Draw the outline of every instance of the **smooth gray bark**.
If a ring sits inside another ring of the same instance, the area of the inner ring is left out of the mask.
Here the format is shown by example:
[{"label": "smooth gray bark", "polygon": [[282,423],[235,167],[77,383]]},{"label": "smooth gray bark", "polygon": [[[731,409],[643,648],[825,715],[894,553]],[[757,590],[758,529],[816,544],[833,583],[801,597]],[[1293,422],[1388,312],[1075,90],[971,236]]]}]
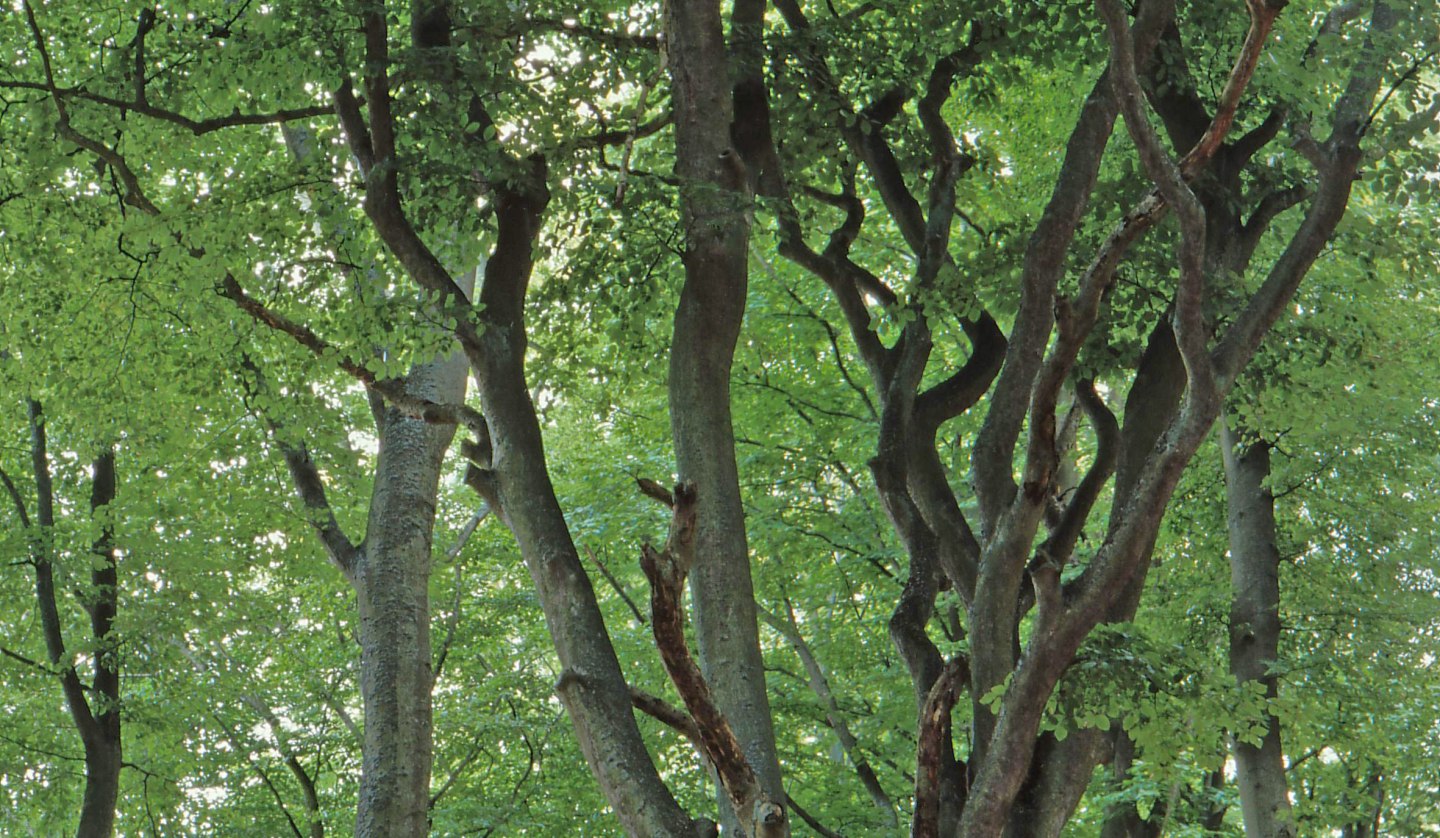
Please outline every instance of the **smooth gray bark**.
[{"label": "smooth gray bark", "polygon": [[[697,486],[696,563],[690,574],[695,631],[703,673],[765,792],[775,801],[784,800],[758,635],[757,616],[735,454],[730,399],[730,370],[743,318],[747,288],[750,196],[749,171],[730,141],[733,108],[730,66],[718,0],[669,4],[666,19],[676,132],[676,169],[681,181],[681,204],[687,232],[683,259],[686,277],[675,316],[669,371],[669,405],[679,478]],[[740,826],[722,809],[722,818],[731,829]]]},{"label": "smooth gray bark", "polygon": [[[1228,425],[1222,427],[1222,448],[1227,494],[1227,519],[1232,587],[1229,654],[1231,671],[1239,684],[1262,683],[1267,700],[1278,695],[1278,680],[1271,670],[1279,655],[1279,553],[1276,541],[1275,500],[1266,482],[1270,474],[1270,446],[1263,440],[1245,440]],[[1236,739],[1232,744],[1246,835],[1258,838],[1292,838],[1297,834],[1291,811],[1279,720],[1268,713],[1264,719],[1265,733],[1258,745]]]},{"label": "smooth gray bark", "polygon": [[[356,836],[396,837],[426,835],[433,751],[431,705],[433,682],[428,591],[434,523],[442,462],[455,433],[455,426],[431,424],[389,407],[382,413],[378,457],[365,541],[355,560],[353,581],[359,604],[360,682],[365,711],[363,762],[356,822]],[[462,356],[456,353],[412,369],[406,383],[411,395],[442,403],[458,403],[464,400],[467,369]]]},{"label": "smooth gray bark", "polygon": [[514,536],[533,581],[563,673],[555,689],[566,708],[587,763],[626,833],[638,837],[702,835],[706,822],[692,821],[663,783],[644,744],[631,707],[630,692],[614,650],[590,580],[582,564],[550,479],[541,430],[525,379],[524,362],[527,343],[524,316],[525,293],[533,265],[533,249],[547,198],[541,183],[531,183],[529,193],[518,189],[505,195],[498,208],[498,239],[479,292],[484,328],[475,343],[466,346],[490,437],[491,451],[478,453],[488,467],[476,472],[472,483],[491,503]]}]

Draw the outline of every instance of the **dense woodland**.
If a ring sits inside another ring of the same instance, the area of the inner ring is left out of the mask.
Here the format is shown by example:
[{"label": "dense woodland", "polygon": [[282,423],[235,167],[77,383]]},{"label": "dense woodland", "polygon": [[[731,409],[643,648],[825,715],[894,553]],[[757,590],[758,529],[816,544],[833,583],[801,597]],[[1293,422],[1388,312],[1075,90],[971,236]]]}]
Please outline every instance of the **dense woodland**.
[{"label": "dense woodland", "polygon": [[1440,832],[1440,426],[1440,226],[1440,4],[1394,0],[944,0],[612,0],[44,2],[15,0],[0,18],[0,834],[21,836],[788,836],[1412,836]]}]

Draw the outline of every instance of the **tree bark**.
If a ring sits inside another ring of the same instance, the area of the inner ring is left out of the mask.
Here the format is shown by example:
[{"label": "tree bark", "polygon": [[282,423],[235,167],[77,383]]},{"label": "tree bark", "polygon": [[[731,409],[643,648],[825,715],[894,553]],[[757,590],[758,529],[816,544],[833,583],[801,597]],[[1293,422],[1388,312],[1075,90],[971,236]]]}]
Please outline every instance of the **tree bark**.
[{"label": "tree bark", "polygon": [[[1114,805],[1107,809],[1100,838],[1157,838],[1161,833],[1161,823],[1159,818],[1153,817],[1158,813],[1152,812],[1150,818],[1141,817],[1136,807],[1130,802]],[[1130,769],[1135,758],[1135,744],[1125,731],[1120,730],[1115,733],[1112,772],[1112,781],[1118,788],[1129,780]]]},{"label": "tree bark", "polygon": [[[771,800],[784,800],[758,635],[757,617],[735,455],[730,398],[730,372],[746,301],[751,201],[750,173],[730,140],[733,109],[730,71],[719,0],[684,0],[667,5],[666,27],[675,114],[676,156],[686,237],[683,258],[685,279],[675,317],[669,369],[669,404],[679,479],[697,487],[696,564],[690,573],[695,631],[704,674],[719,708],[731,725],[762,787]],[[738,825],[722,807],[722,819],[730,829]]]},{"label": "tree bark", "polygon": [[555,689],[565,706],[586,761],[626,833],[635,837],[702,835],[705,823],[692,820],[675,800],[658,773],[642,739],[631,706],[630,690],[621,670],[589,578],[582,565],[549,476],[542,434],[525,379],[524,362],[527,344],[524,316],[525,293],[533,266],[533,249],[548,198],[542,181],[503,193],[497,209],[498,237],[479,292],[483,332],[467,350],[490,435],[490,451],[475,451],[479,463],[467,480],[487,499],[514,535],[535,586],[563,673]]},{"label": "tree bark", "polygon": [[[91,571],[92,601],[89,607],[92,639],[96,647],[92,690],[94,698],[90,706],[94,721],[93,735],[84,736],[86,781],[78,836],[99,838],[113,834],[122,765],[120,682],[115,637],[111,634],[118,607],[117,553],[113,541],[113,524],[107,521],[92,548],[94,556],[102,561]],[[115,451],[110,447],[94,459],[92,472],[91,515],[108,514],[117,492]]]},{"label": "tree bark", "polygon": [[[432,674],[428,591],[434,521],[442,463],[456,426],[431,424],[390,407],[382,415],[378,458],[365,541],[354,562],[354,584],[358,600],[361,659],[360,683],[365,710],[363,765],[357,809],[356,835],[380,838],[400,838],[427,834],[433,740],[431,709]],[[467,367],[458,352],[412,369],[405,385],[410,395],[442,403],[463,402]]]},{"label": "tree bark", "polygon": [[[625,830],[635,836],[681,836],[700,831],[666,788],[647,751],[630,708],[630,695],[588,578],[581,563],[549,477],[540,425],[525,381],[525,297],[534,263],[533,250],[549,199],[544,158],[536,154],[522,160],[511,155],[480,127],[466,134],[466,141],[514,166],[507,176],[486,184],[495,203],[497,238],[478,293],[478,306],[473,306],[405,214],[395,161],[396,124],[389,73],[389,25],[383,7],[369,7],[360,15],[366,39],[365,111],[347,79],[334,94],[336,108],[349,147],[366,176],[364,209],[375,231],[409,276],[455,315],[454,331],[476,380],[484,418],[467,423],[478,436],[466,446],[472,465],[465,481],[488,501],[515,537],[536,589],[563,672],[555,688],[571,719],[589,767]],[[426,2],[417,7],[417,48],[440,48],[433,56],[439,66],[455,59],[455,50],[445,49],[451,26],[446,2]],[[470,125],[494,126],[479,95],[471,95],[465,116]]]},{"label": "tree bark", "polygon": [[[82,743],[86,774],[76,838],[109,838],[114,832],[122,761],[119,674],[112,631],[118,603],[113,524],[105,520],[91,550],[97,561],[91,572],[91,598],[87,604],[95,653],[91,685],[84,685],[64,641],[59,606],[55,591],[53,534],[56,526],[54,485],[49,456],[46,423],[42,405],[32,400],[28,405],[31,440],[31,462],[36,490],[36,515],[33,523],[16,487],[6,475],[4,480],[25,529],[33,530],[36,604],[49,662],[56,670],[68,711]],[[107,447],[92,461],[91,517],[107,515],[116,495],[115,450]]]},{"label": "tree bark", "polygon": [[[1222,451],[1226,481],[1232,589],[1229,654],[1231,671],[1239,684],[1262,683],[1267,700],[1278,695],[1278,680],[1271,669],[1279,654],[1279,553],[1276,542],[1275,500],[1265,482],[1270,474],[1270,445],[1263,440],[1246,440],[1228,425],[1222,427]],[[1258,745],[1236,739],[1233,744],[1242,814],[1247,836],[1259,838],[1292,838],[1297,834],[1291,811],[1279,720],[1267,713],[1264,719],[1265,732]]]}]

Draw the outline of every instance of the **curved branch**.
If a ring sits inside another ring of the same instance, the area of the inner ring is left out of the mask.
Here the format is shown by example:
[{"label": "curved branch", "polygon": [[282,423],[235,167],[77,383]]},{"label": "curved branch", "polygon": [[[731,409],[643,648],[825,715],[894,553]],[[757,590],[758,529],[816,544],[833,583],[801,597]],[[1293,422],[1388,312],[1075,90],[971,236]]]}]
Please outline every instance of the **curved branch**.
[{"label": "curved branch", "polygon": [[666,669],[698,729],[702,751],[712,765],[728,799],[751,838],[787,834],[784,804],[767,797],[729,722],[716,703],[710,689],[685,640],[683,599],[684,581],[695,560],[697,495],[693,484],[679,484],[674,491],[675,502],[670,534],[662,551],[643,544],[641,566],[651,586],[652,633]]},{"label": "curved branch", "polygon": [[1115,416],[1097,393],[1093,380],[1085,380],[1078,383],[1075,389],[1077,399],[1088,417],[1096,435],[1097,444],[1094,462],[1079,485],[1064,512],[1060,523],[1047,539],[1041,549],[1041,553],[1053,562],[1066,562],[1073,552],[1085,523],[1105,484],[1114,473],[1118,459],[1119,427]]}]

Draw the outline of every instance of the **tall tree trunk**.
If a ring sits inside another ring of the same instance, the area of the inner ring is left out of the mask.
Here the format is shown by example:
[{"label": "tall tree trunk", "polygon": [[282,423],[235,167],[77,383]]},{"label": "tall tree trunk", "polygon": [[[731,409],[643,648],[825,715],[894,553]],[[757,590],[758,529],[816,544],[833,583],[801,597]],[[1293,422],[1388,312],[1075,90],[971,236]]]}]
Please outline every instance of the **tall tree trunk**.
[{"label": "tall tree trunk", "polygon": [[[93,732],[84,738],[86,781],[78,836],[108,836],[113,833],[122,764],[119,674],[115,637],[111,634],[118,606],[116,552],[113,542],[113,525],[106,522],[92,548],[95,557],[101,560],[91,572],[93,602],[89,607],[92,639],[96,647],[91,709],[94,720]],[[92,517],[114,501],[116,494],[115,450],[111,448],[102,452],[93,462],[91,504]]]},{"label": "tall tree trunk", "polygon": [[[1232,587],[1229,654],[1231,671],[1241,685],[1256,681],[1263,685],[1267,700],[1276,698],[1279,681],[1270,669],[1279,656],[1279,565],[1273,495],[1265,483],[1270,474],[1270,445],[1263,440],[1246,441],[1228,425],[1222,426],[1222,451],[1226,479]],[[1297,833],[1293,822],[1278,719],[1266,713],[1264,735],[1258,745],[1235,739],[1233,746],[1243,819],[1247,836],[1259,838],[1293,838]]]},{"label": "tall tree trunk", "polygon": [[[428,595],[433,529],[442,461],[454,435],[455,426],[431,424],[390,407],[381,415],[380,446],[365,542],[355,561],[354,582],[358,600],[361,661],[360,682],[365,711],[365,732],[356,835],[379,838],[407,838],[428,833],[428,808],[432,752],[430,613]],[[443,403],[463,402],[467,367],[458,353],[412,369],[406,385],[410,395]]]},{"label": "tall tree trunk", "polygon": [[[675,107],[677,171],[681,182],[681,204],[686,227],[685,280],[675,318],[669,370],[670,415],[680,478],[697,486],[696,564],[690,574],[696,634],[704,675],[766,793],[774,800],[784,800],[758,636],[757,618],[735,456],[730,399],[731,364],[744,313],[748,274],[750,175],[737,150],[731,146],[732,87],[719,0],[683,0],[668,5],[666,28]],[[727,814],[727,827],[737,826]]]},{"label": "tall tree trunk", "polygon": [[[465,449],[472,466],[466,481],[488,500],[514,535],[536,587],[563,672],[555,688],[573,723],[582,752],[621,824],[632,836],[690,835],[705,825],[693,823],[664,785],[644,745],[630,707],[630,693],[549,478],[540,428],[525,382],[525,298],[533,264],[533,250],[548,201],[545,160],[537,154],[521,159],[511,156],[481,129],[468,134],[466,140],[506,159],[515,168],[486,186],[495,203],[496,239],[475,309],[405,213],[395,160],[397,128],[389,76],[389,20],[382,5],[370,5],[360,13],[366,43],[365,109],[347,82],[334,93],[335,106],[349,146],[366,175],[365,210],[378,236],[412,279],[456,315],[453,329],[477,382],[484,418],[466,422],[477,435]],[[414,46],[430,52],[440,85],[452,84],[459,76],[449,38],[453,26],[447,3],[424,0],[412,9]],[[479,93],[473,91],[465,113],[469,124],[494,126]]]},{"label": "tall tree trunk", "polygon": [[[32,400],[28,406],[31,435],[31,462],[36,490],[36,515],[33,524],[19,492],[7,475],[3,479],[25,530],[35,528],[34,555],[36,603],[48,658],[60,681],[67,708],[84,747],[85,781],[76,838],[109,838],[114,831],[122,761],[119,673],[112,630],[118,602],[113,525],[105,521],[91,551],[99,559],[91,573],[92,599],[86,607],[91,621],[91,641],[95,646],[93,680],[88,687],[83,684],[64,640],[59,607],[55,593],[53,533],[56,525],[54,484],[50,464],[45,416],[41,404]],[[116,496],[115,451],[108,447],[93,462],[90,508],[92,518]]]}]

